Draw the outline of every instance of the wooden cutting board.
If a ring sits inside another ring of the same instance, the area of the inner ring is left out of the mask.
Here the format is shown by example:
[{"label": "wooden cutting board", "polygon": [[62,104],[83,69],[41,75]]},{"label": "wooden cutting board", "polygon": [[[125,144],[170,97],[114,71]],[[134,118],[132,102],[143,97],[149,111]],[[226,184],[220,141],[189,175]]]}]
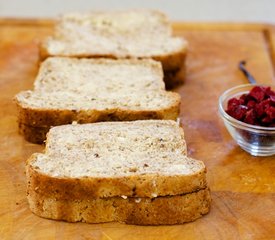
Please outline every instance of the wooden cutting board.
[{"label": "wooden cutting board", "polygon": [[125,225],[117,223],[98,224],[72,223],[59,222],[40,218],[31,213],[26,200],[24,166],[26,159],[34,152],[41,151],[44,147],[26,142],[17,132],[16,111],[12,98],[17,92],[31,88],[37,71],[38,63],[38,45],[41,39],[52,33],[52,22],[44,20],[23,20],[1,19],[0,24],[0,180],[0,239],[130,239],[220,239],[275,239],[275,157],[253,157],[240,149],[228,134],[218,114],[218,97],[226,89],[236,85],[246,83],[246,78],[237,70],[237,65],[240,60],[247,60],[247,66],[259,83],[271,84],[274,80],[274,65],[271,60],[274,59],[275,36],[273,26],[257,24],[201,24],[175,23],[174,28],[177,35],[185,37],[191,43],[187,63],[187,75],[185,84],[175,90],[182,95],[181,117],[185,131],[190,156],[204,161],[208,170],[208,181],[211,188],[213,201],[210,213],[197,221],[183,225],[150,227]]}]

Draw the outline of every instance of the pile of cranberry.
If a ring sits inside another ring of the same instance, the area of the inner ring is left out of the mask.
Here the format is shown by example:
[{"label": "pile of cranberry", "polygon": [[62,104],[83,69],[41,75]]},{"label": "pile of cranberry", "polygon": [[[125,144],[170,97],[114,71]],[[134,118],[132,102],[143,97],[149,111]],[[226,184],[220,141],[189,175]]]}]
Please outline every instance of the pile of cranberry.
[{"label": "pile of cranberry", "polygon": [[259,126],[270,127],[275,127],[275,92],[269,87],[260,86],[256,86],[251,89],[249,93],[241,95],[240,98],[231,98],[228,102],[228,104],[226,112],[231,116],[236,119],[246,123]]}]

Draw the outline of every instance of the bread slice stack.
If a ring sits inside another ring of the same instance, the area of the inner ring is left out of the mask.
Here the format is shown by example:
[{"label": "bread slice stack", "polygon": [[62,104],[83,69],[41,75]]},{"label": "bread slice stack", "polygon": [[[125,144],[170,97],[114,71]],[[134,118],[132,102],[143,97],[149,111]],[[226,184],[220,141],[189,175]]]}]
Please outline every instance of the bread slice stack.
[{"label": "bread slice stack", "polygon": [[183,39],[172,37],[170,24],[165,15],[157,11],[143,10],[109,12],[94,12],[86,14],[66,14],[58,22],[53,36],[47,39],[41,47],[41,56],[46,59],[42,62],[32,90],[20,92],[15,98],[18,109],[19,130],[29,142],[42,143],[46,139],[45,153],[34,153],[26,163],[27,193],[30,209],[37,215],[45,218],[75,222],[97,223],[117,221],[130,224],[145,225],[161,225],[178,224],[194,220],[209,212],[211,200],[209,189],[206,182],[206,170],[203,162],[187,157],[183,131],[174,120],[179,117],[180,94],[165,90],[164,77],[166,81],[166,86],[172,86],[179,80],[176,75],[184,71],[184,62],[187,44]]},{"label": "bread slice stack", "polygon": [[114,58],[118,59],[125,58],[151,58],[161,62],[164,70],[165,80],[167,87],[172,87],[183,81],[184,75],[184,66],[187,49],[187,42],[182,38],[172,36],[172,30],[170,22],[164,14],[158,11],[150,10],[128,10],[126,11],[119,11],[80,13],[76,13],[66,14],[57,21],[53,36],[45,40],[41,46],[41,57],[44,58],[51,56],[80,57],[95,57]]},{"label": "bread slice stack", "polygon": [[31,210],[37,215],[47,218],[72,222],[81,222],[96,223],[116,221],[130,224],[147,225],[176,224],[192,221],[207,213],[210,207],[210,195],[205,176],[206,172],[204,163],[187,157],[183,131],[175,121],[163,120],[146,120],[144,121],[118,122],[66,125],[54,127],[48,132],[45,152],[33,154],[27,162],[26,170],[28,185],[28,198]]},{"label": "bread slice stack", "polygon": [[20,131],[28,141],[36,143],[41,143],[46,139],[46,134],[51,126],[69,124],[75,121],[79,123],[89,123],[103,121],[123,121],[147,119],[167,119],[176,120],[179,114],[180,100],[180,95],[176,93],[166,91],[163,80],[163,71],[160,63],[150,59],[139,60],[135,59],[124,59],[120,60],[108,59],[83,59],[59,57],[53,57],[45,60],[41,65],[38,74],[34,83],[34,89],[17,94],[15,98],[18,109],[18,119]]}]

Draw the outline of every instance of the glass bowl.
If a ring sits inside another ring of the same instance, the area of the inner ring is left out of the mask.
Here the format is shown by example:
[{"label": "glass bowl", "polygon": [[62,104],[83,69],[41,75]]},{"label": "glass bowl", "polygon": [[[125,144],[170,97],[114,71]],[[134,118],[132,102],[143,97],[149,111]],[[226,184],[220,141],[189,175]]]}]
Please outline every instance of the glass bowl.
[{"label": "glass bowl", "polygon": [[[220,96],[219,101],[219,111],[220,115],[223,120],[226,127],[233,138],[242,149],[254,156],[270,156],[275,154],[275,127],[265,127],[248,124],[235,119],[226,113],[225,110],[227,108],[227,104],[228,100],[234,97],[239,98],[242,94],[247,93],[258,84],[245,84],[234,87],[226,91]],[[270,87],[274,90],[274,86]]]}]

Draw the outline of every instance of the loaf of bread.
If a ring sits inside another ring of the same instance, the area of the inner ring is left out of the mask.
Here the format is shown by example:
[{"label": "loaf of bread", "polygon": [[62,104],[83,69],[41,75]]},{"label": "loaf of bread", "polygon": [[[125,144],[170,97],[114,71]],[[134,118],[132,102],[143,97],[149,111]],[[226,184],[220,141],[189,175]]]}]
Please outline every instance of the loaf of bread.
[{"label": "loaf of bread", "polygon": [[[53,36],[46,39],[41,46],[41,57],[44,58],[51,56],[82,57],[97,57],[114,58],[118,59],[123,58],[151,58],[161,62],[164,70],[166,83],[168,87],[172,87],[177,83],[182,81],[184,77],[184,64],[187,51],[187,42],[182,38],[172,36],[172,29],[170,23],[165,15],[159,11],[149,10],[129,10],[125,11],[94,12],[86,13],[72,13],[63,15],[57,22]],[[176,74],[179,70],[181,74]]]},{"label": "loaf of bread", "polygon": [[148,59],[144,60],[137,60],[89,59],[82,59],[58,57],[53,57],[47,59],[42,63],[34,84],[34,90],[24,91],[16,95],[16,101],[18,108],[18,119],[20,130],[27,140],[32,142],[41,143],[45,140],[45,136],[51,126],[69,124],[75,121],[79,123],[88,123],[102,121],[118,121],[148,119],[167,119],[176,120],[179,113],[180,99],[180,95],[176,93],[166,91],[163,80],[163,73],[160,62]]},{"label": "loaf of bread", "polygon": [[205,214],[209,211],[211,200],[209,190],[206,183],[206,170],[203,162],[196,160],[187,157],[183,131],[175,121],[163,120],[145,120],[147,121],[115,122],[86,124],[64,125],[51,128],[47,136],[46,147],[44,153],[33,154],[27,162],[26,169],[28,188],[28,200],[32,211],[37,215],[48,218],[73,222],[80,221],[94,223],[116,221],[134,224],[149,225],[174,224],[192,221]]}]

